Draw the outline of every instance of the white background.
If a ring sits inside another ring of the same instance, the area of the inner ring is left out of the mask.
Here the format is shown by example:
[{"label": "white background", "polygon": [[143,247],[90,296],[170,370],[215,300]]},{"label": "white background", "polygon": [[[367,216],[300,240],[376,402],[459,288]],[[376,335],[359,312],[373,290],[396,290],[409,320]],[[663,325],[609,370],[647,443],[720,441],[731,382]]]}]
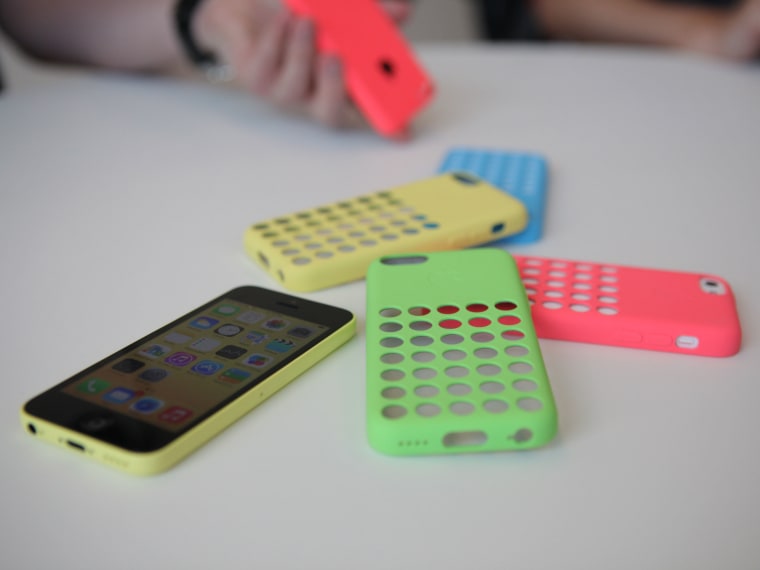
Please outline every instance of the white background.
[{"label": "white background", "polygon": [[[0,564],[5,568],[379,568],[757,569],[760,553],[758,433],[760,392],[758,229],[760,166],[760,76],[756,69],[649,51],[548,46],[423,46],[419,55],[439,84],[437,101],[417,121],[415,138],[407,143],[388,142],[366,131],[333,133],[276,112],[240,93],[207,85],[42,68],[2,54],[8,90],[0,99],[0,309],[2,487],[0,491]],[[28,398],[210,298],[243,283],[278,287],[242,253],[242,232],[249,223],[427,177],[454,145],[541,152],[549,160],[551,181],[544,239],[515,252],[719,274],[734,287],[744,332],[743,350],[733,358],[715,359],[543,340],[541,345],[560,413],[560,436],[540,451],[400,459],[378,455],[368,447],[364,432],[364,282],[309,294],[309,298],[346,307],[359,315],[359,336],[174,469],[154,478],[133,478],[32,439],[18,424],[18,409]]]}]

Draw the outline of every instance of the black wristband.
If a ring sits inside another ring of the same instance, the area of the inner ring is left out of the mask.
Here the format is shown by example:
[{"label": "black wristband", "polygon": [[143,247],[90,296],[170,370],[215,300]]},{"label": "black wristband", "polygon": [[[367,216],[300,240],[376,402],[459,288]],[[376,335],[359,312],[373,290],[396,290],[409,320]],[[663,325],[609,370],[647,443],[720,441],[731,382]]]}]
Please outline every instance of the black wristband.
[{"label": "black wristband", "polygon": [[196,42],[192,32],[192,21],[198,7],[203,0],[177,0],[175,7],[175,20],[176,30],[186,56],[197,67],[207,70],[218,65],[217,57],[210,51],[202,49]]}]

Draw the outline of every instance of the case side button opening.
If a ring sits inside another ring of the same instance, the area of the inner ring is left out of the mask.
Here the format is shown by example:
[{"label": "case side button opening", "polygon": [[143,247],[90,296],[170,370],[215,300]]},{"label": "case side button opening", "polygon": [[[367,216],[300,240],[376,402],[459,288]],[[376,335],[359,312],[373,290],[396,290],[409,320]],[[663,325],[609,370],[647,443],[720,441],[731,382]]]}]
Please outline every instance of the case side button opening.
[{"label": "case side button opening", "polygon": [[86,449],[85,449],[84,445],[81,444],[72,440],[66,440],[67,445],[72,448],[82,452],[85,452]]},{"label": "case side button opening", "polygon": [[686,335],[681,335],[676,338],[675,343],[677,347],[685,349],[689,349],[693,350],[699,347],[699,338],[694,336]]}]

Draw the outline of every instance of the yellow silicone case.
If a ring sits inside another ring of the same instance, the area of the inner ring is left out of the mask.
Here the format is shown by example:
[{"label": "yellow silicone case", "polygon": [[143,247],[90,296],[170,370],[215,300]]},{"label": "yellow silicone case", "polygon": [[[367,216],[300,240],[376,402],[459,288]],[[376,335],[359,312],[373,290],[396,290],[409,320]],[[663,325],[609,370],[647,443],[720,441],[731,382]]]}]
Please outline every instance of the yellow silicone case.
[{"label": "yellow silicone case", "polygon": [[470,174],[448,173],[421,181],[281,217],[248,227],[243,241],[247,253],[285,287],[295,291],[312,291],[363,278],[370,263],[379,256],[406,252],[452,250],[487,243],[522,231],[528,223],[528,213],[522,202]]},{"label": "yellow silicone case", "polygon": [[[92,459],[135,475],[154,475],[167,470],[232,424],[350,339],[355,334],[356,322],[354,318],[342,327],[268,378],[160,450],[147,453],[133,452],[104,442],[98,439],[41,419],[28,413],[22,408],[20,415],[22,424],[25,428],[30,424],[34,425],[36,438],[61,446]],[[84,451],[72,448],[68,441],[73,441],[84,447]]]}]

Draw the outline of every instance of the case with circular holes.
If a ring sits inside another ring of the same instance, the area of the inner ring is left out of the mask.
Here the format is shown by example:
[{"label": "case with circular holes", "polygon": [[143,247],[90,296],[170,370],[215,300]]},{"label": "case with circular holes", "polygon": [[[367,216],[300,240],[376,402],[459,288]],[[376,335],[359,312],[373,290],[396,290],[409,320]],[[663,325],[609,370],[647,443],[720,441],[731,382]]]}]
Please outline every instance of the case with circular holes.
[{"label": "case with circular holes", "polygon": [[729,356],[738,352],[741,342],[741,330],[733,294],[727,282],[718,277],[694,273],[657,270],[617,265],[534,257],[515,256],[532,309],[535,327],[538,337],[706,356]]},{"label": "case with circular holes", "polygon": [[245,232],[244,243],[248,255],[263,267],[284,286],[295,291],[312,291],[363,278],[370,263],[381,255],[419,251],[438,251],[478,245],[521,231],[527,225],[527,211],[522,203],[489,184],[469,175],[445,174],[429,179],[296,213],[253,225]]},{"label": "case with circular holes", "polygon": [[407,256],[392,256],[379,259],[370,266],[367,277],[367,424],[369,443],[378,451],[392,455],[413,455],[527,449],[546,445],[557,431],[557,416],[553,396],[530,315],[530,308],[515,265],[509,254],[499,249],[482,248],[462,251],[415,254],[407,264]]},{"label": "case with circular holes", "polygon": [[451,172],[466,172],[479,177],[524,203],[529,215],[529,222],[524,230],[501,240],[499,246],[533,243],[541,238],[543,229],[548,173],[547,160],[539,154],[523,152],[512,152],[461,147],[452,149],[447,153],[438,169],[438,173]]}]

